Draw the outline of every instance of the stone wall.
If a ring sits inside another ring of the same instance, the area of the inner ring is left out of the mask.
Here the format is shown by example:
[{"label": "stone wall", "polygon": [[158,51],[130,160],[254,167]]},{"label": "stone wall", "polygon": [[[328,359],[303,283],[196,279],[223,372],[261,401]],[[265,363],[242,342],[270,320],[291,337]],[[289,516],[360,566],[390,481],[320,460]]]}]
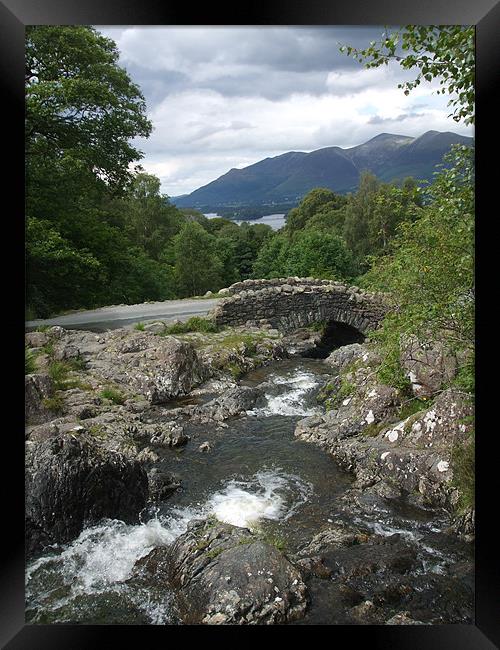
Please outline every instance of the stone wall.
[{"label": "stone wall", "polygon": [[248,280],[236,283],[229,288],[230,297],[222,299],[212,313],[214,319],[217,325],[240,325],[263,321],[267,322],[280,331],[287,332],[319,322],[340,322],[351,326],[364,334],[378,327],[388,309],[383,294],[367,293],[356,287],[332,281],[309,278],[288,278],[268,280]]}]

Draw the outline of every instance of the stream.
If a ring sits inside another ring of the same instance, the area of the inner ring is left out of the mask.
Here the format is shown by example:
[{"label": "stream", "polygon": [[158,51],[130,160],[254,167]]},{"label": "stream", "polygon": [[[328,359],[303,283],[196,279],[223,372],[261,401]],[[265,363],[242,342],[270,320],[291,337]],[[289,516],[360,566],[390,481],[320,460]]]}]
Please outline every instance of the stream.
[{"label": "stream", "polygon": [[[251,372],[240,381],[241,385],[256,386],[264,390],[265,400],[244,416],[227,420],[227,426],[192,425],[189,430],[190,442],[179,450],[163,450],[157,465],[179,476],[182,487],[166,501],[144,510],[139,525],[127,525],[117,520],[107,520],[85,530],[71,544],[57,547],[29,564],[26,575],[26,615],[28,623],[143,624],[179,624],[172,613],[172,593],[157,587],[146,588],[130,580],[135,562],[157,546],[168,545],[183,533],[191,520],[211,515],[223,522],[260,531],[283,543],[284,553],[293,555],[306,545],[317,532],[330,523],[345,520],[346,512],[340,506],[340,498],[352,486],[352,477],[341,470],[327,454],[316,446],[294,438],[295,425],[301,418],[323,412],[315,397],[320,388],[332,375],[320,359],[295,359],[278,362]],[[469,561],[471,552],[467,546],[443,533],[444,517],[403,502],[382,502],[365,512],[356,512],[351,523],[382,536],[398,535],[417,544],[421,562],[416,573],[443,575],[458,562]],[[312,599],[305,618],[297,624],[344,623],[340,607],[330,591],[334,582],[322,580],[312,591]],[[201,453],[198,448],[203,441],[210,443],[210,453]]]}]

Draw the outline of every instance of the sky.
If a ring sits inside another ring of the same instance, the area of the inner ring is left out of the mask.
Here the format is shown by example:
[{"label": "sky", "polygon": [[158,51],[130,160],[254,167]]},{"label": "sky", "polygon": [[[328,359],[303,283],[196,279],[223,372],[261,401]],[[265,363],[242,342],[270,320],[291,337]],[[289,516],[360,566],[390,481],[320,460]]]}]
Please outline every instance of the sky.
[{"label": "sky", "polygon": [[149,139],[137,138],[133,143],[145,154],[140,163],[146,171],[160,178],[162,192],[172,197],[189,193],[234,168],[242,168],[263,159],[291,151],[310,151],[329,146],[351,147],[360,144],[381,133],[392,133],[417,137],[429,130],[448,131],[473,136],[472,127],[455,122],[449,117],[448,96],[435,94],[440,82],[423,82],[406,97],[397,84],[415,77],[416,71],[405,71],[396,63],[370,70],[338,50],[341,43],[366,48],[373,39],[378,41],[385,28],[372,26],[292,27],[189,27],[105,27],[95,26],[98,30],[115,41],[120,52],[120,64],[144,93],[153,131]]}]

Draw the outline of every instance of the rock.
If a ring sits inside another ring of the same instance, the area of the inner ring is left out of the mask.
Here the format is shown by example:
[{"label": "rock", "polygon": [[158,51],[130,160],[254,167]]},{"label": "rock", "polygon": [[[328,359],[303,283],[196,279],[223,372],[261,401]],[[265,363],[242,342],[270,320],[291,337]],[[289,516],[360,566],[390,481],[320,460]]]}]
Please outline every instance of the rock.
[{"label": "rock", "polygon": [[431,397],[446,384],[450,383],[455,376],[457,371],[457,359],[455,354],[448,349],[442,341],[435,341],[422,343],[414,336],[402,340],[400,360],[402,366],[411,382],[413,394],[417,397]]},{"label": "rock", "polygon": [[228,288],[223,288],[218,290],[218,294],[221,295],[226,296],[230,294],[230,289]]},{"label": "rock", "polygon": [[[183,427],[171,424],[167,426],[166,430],[160,426],[155,433],[151,434],[150,441],[153,445],[167,446],[165,447],[175,448],[184,446],[191,438],[185,433]],[[146,429],[146,437],[148,433]]]},{"label": "rock", "polygon": [[53,414],[49,409],[44,406],[43,400],[51,397],[54,391],[54,385],[50,376],[44,373],[25,375],[25,422],[31,424],[41,424],[53,418]]},{"label": "rock", "polygon": [[181,484],[179,477],[170,473],[157,468],[152,468],[148,473],[149,499],[154,502],[162,501],[166,499],[179,489]]},{"label": "rock", "polygon": [[368,353],[366,348],[363,344],[355,343],[339,347],[333,351],[324,361],[325,364],[337,369],[342,369],[353,361],[362,357],[363,355]]},{"label": "rock", "polygon": [[196,386],[209,377],[208,368],[201,362],[194,347],[189,343],[173,337],[158,337],[148,332],[122,332],[112,333],[106,348],[99,353],[90,365],[92,371],[106,381],[126,386],[128,390],[134,389],[148,399],[151,404],[159,404],[187,394]]},{"label": "rock", "polygon": [[158,321],[159,322],[148,323],[144,325],[144,331],[153,333],[154,334],[159,334],[165,330],[165,323]]},{"label": "rock", "polygon": [[363,543],[368,540],[368,536],[356,528],[350,525],[337,523],[329,525],[328,527],[316,534],[312,539],[298,554],[300,556],[308,556],[318,554],[328,549],[329,550],[336,548],[350,547],[356,544]]},{"label": "rock", "polygon": [[248,530],[212,521],[197,521],[190,524],[186,533],[182,535],[169,547],[156,549],[137,563],[137,577],[143,580],[148,576],[169,584],[176,592],[176,607],[182,621],[186,624],[264,624],[283,623],[303,617],[306,607],[306,589],[299,572],[276,548],[257,539]]},{"label": "rock", "polygon": [[85,526],[96,522],[105,517],[121,519],[128,523],[136,523],[141,509],[145,506],[148,492],[147,475],[139,462],[127,458],[121,454],[107,451],[101,447],[89,436],[83,433],[62,435],[39,443],[27,443],[26,454],[26,544],[27,556],[37,553],[49,544],[69,542],[81,532]]},{"label": "rock", "polygon": [[39,348],[45,346],[49,341],[49,337],[46,333],[42,332],[35,331],[31,332],[25,334],[25,343],[28,347],[33,348]]},{"label": "rock", "polygon": [[204,295],[204,297],[210,297],[214,295],[212,291],[208,290]]},{"label": "rock", "polygon": [[238,386],[226,390],[221,396],[213,399],[203,405],[185,408],[183,413],[188,416],[192,422],[198,423],[221,422],[229,418],[244,413],[255,406],[260,399],[263,399],[264,394],[261,389],[253,387],[242,386]]},{"label": "rock", "polygon": [[211,447],[208,441],[205,441],[199,446],[198,451],[203,452],[209,452],[211,451]]},{"label": "rock", "polygon": [[53,359],[57,361],[61,361],[74,360],[80,358],[80,352],[79,348],[74,345],[70,344],[61,343],[54,346]]},{"label": "rock", "polygon": [[59,326],[51,326],[53,327],[49,327],[46,331],[48,335],[49,334],[51,338],[60,339],[68,331],[63,328]]},{"label": "rock", "polygon": [[414,620],[410,615],[410,613],[406,611],[407,612],[400,612],[396,614],[386,621],[385,625],[426,625],[423,622]]}]

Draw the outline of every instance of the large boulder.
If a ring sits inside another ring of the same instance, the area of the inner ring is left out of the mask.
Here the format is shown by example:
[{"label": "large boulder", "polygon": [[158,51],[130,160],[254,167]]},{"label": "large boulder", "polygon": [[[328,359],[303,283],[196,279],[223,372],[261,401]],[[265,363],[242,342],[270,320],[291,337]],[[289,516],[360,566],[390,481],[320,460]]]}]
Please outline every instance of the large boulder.
[{"label": "large boulder", "polygon": [[173,337],[162,337],[146,332],[117,331],[107,338],[105,347],[96,355],[90,358],[88,366],[92,373],[104,380],[144,395],[151,404],[159,404],[187,394],[196,386],[209,378],[209,372],[204,363],[200,360],[194,347],[189,343]]},{"label": "large boulder", "polygon": [[170,546],[153,550],[147,557],[140,560],[137,566],[136,577],[146,581],[151,578],[163,580],[176,591],[176,606],[179,617],[185,624],[265,624],[282,623],[302,617],[306,609],[306,588],[297,569],[274,547],[256,538],[249,530],[208,520],[191,522],[187,531]]},{"label": "large boulder", "polygon": [[454,378],[457,372],[457,359],[455,354],[441,341],[420,342],[415,336],[408,336],[401,341],[401,346],[400,362],[411,383],[413,393],[417,397],[431,397]]},{"label": "large boulder", "polygon": [[79,435],[63,434],[39,443],[26,443],[26,503],[25,507],[26,521],[26,546],[28,556],[38,552],[49,544],[69,542],[81,532],[85,525],[96,523],[103,518],[117,518],[129,523],[137,522],[139,512],[145,506],[148,495],[148,478],[141,464],[120,454],[107,451],[101,447],[89,436],[79,432]]},{"label": "large boulder", "polygon": [[365,358],[365,362],[367,360],[370,353],[366,345],[358,343],[352,343],[354,344],[345,345],[338,348],[331,352],[331,353],[324,361],[324,363],[338,370],[342,370],[349,364],[356,360]]},{"label": "large boulder", "polygon": [[44,373],[30,374],[25,376],[25,420],[27,424],[40,424],[52,418],[54,414],[44,405],[44,400],[50,398],[54,390],[54,385],[52,380],[48,374]]}]

